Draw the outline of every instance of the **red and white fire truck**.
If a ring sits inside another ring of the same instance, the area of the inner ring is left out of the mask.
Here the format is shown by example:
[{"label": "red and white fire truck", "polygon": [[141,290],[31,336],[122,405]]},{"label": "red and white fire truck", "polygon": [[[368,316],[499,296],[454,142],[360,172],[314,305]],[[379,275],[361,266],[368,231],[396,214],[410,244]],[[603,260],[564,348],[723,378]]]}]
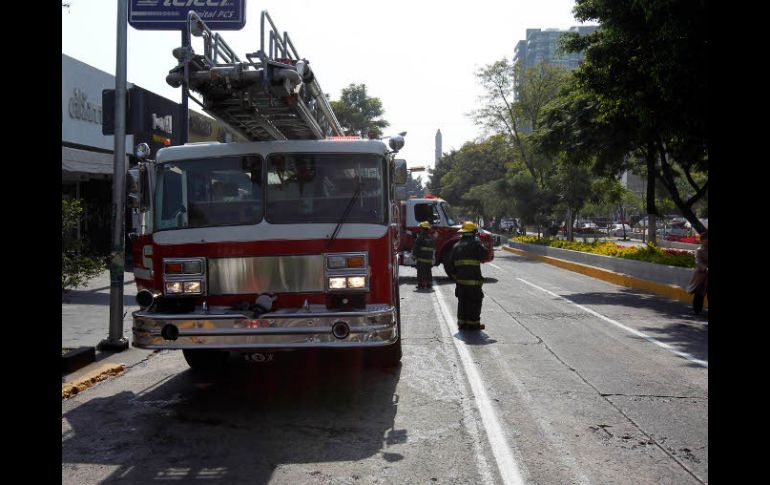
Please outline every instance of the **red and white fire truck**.
[{"label": "red and white fire truck", "polygon": [[298,56],[286,33],[279,35],[267,13],[263,12],[262,27],[267,19],[271,27],[269,51],[262,49],[243,61],[192,12],[188,31],[204,38],[204,53],[196,54],[189,46],[174,51],[179,62],[166,79],[173,86],[185,85],[202,96],[204,109],[252,141],[241,143],[195,143],[160,149],[154,161],[146,161],[130,174],[131,196],[141,220],[140,229],[134,237],[134,269],[140,309],[133,314],[133,346],[148,349],[182,349],[189,365],[195,369],[221,368],[231,351],[262,356],[277,350],[362,348],[380,364],[395,365],[402,359],[398,279],[399,209],[395,188],[406,181],[406,163],[393,157],[403,144],[403,136],[390,137],[389,148],[381,141],[346,138],[307,62]]},{"label": "red and white fire truck", "polygon": [[[442,264],[448,276],[453,277],[447,270],[446,262],[455,244],[460,240],[461,234],[458,232],[462,223],[454,214],[450,204],[440,198],[432,196],[427,196],[420,198],[412,198],[401,201],[400,206],[402,227],[399,243],[399,263],[408,266],[416,266],[416,261],[412,254],[416,237],[420,230],[419,223],[427,220],[431,225],[431,234],[435,242],[435,253],[434,266]],[[488,248],[488,256],[482,262],[491,262],[494,257],[494,235],[482,229],[478,233],[479,240]]]}]

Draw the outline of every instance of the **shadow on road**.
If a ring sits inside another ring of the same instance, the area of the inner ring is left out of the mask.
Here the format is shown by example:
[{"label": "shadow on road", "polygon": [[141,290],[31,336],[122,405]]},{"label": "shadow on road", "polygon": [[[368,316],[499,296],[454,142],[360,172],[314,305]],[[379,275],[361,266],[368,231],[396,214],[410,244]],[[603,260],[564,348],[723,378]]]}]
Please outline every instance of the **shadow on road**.
[{"label": "shadow on road", "polygon": [[570,301],[587,306],[601,313],[601,305],[608,305],[625,306],[636,309],[646,309],[654,311],[659,319],[671,321],[662,326],[656,327],[649,326],[635,327],[640,331],[660,341],[674,346],[677,350],[688,353],[701,360],[708,360],[708,313],[706,309],[702,315],[693,315],[690,307],[686,303],[664,299],[658,296],[627,288],[620,288],[618,292],[600,292],[574,293],[567,296]]},{"label": "shadow on road", "polygon": [[[126,391],[109,397],[92,399],[63,415],[73,430],[62,435],[62,464],[100,464],[118,466],[104,483],[147,483],[159,480],[173,480],[181,482],[217,481],[221,483],[268,483],[277,467],[283,464],[308,464],[332,461],[355,461],[380,455],[384,463],[402,460],[402,454],[387,452],[387,446],[407,441],[407,432],[393,428],[399,398],[395,391],[401,368],[389,370],[367,367],[360,351],[333,356],[320,352],[279,354],[274,361],[260,364],[237,361],[225,374],[215,377],[195,374],[188,370],[138,394]],[[318,472],[309,467],[307,476],[299,480],[312,480]]]},{"label": "shadow on road", "polygon": [[[109,306],[110,302],[110,292],[96,292],[89,290],[69,290],[67,293],[62,295],[62,303],[67,304],[96,305],[105,306]],[[124,293],[123,298],[123,304],[125,307],[136,306],[136,299],[134,295]]]}]

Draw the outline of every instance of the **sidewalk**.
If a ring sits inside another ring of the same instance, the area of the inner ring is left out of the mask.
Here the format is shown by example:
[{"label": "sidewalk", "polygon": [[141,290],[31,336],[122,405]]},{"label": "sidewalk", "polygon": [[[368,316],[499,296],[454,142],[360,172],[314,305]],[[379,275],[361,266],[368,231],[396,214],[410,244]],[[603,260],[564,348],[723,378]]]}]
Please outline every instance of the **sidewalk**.
[{"label": "sidewalk", "polygon": [[122,352],[100,351],[96,348],[101,341],[109,337],[110,293],[110,276],[108,270],[98,276],[88,281],[87,285],[70,290],[62,294],[62,349],[78,349],[83,348],[86,355],[93,351],[95,357],[94,361],[84,367],[71,370],[68,374],[63,374],[63,383],[75,382],[90,376],[100,369],[105,372],[109,369],[115,370],[118,366],[129,367],[147,358],[153,351],[131,347],[132,327],[131,313],[139,309],[135,302],[136,289],[133,273],[127,270],[124,274],[124,302],[123,335],[129,342],[129,348]]}]

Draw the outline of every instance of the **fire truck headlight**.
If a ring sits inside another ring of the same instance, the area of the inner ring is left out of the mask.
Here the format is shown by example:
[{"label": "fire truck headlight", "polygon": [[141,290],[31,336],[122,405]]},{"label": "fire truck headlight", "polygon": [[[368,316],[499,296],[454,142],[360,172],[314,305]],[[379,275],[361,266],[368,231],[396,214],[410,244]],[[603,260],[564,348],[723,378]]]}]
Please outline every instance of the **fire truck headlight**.
[{"label": "fire truck headlight", "polygon": [[199,281],[193,281],[189,282],[185,282],[183,283],[184,293],[189,294],[187,293],[197,294],[201,293],[201,282]]},{"label": "fire truck headlight", "polygon": [[366,277],[362,276],[347,277],[347,286],[350,288],[365,288],[366,284]]},{"label": "fire truck headlight", "polygon": [[167,282],[165,286],[167,295],[168,294],[181,294],[183,290],[183,286],[181,282]]},{"label": "fire truck headlight", "polygon": [[346,284],[346,278],[344,277],[330,277],[329,280],[329,288],[332,289],[344,289],[347,287]]}]

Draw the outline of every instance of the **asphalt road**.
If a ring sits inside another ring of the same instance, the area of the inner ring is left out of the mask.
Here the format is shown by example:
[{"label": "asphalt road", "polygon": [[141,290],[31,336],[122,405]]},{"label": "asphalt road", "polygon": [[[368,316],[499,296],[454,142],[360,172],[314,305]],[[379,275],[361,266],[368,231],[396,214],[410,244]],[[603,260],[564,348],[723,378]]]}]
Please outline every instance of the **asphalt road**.
[{"label": "asphalt road", "polygon": [[361,354],[276,354],[272,362],[256,363],[235,360],[229,373],[215,378],[192,375],[179,351],[162,351],[122,374],[62,402],[62,484],[170,482],[360,484],[383,483],[589,483],[680,484],[708,482],[708,317],[691,317],[688,306],[617,286],[498,250],[494,262],[483,265],[485,299],[481,318],[488,328],[477,334],[456,331],[454,286],[439,268],[434,268],[435,292],[416,292],[415,270],[401,267],[402,322],[404,355],[401,368],[389,371],[365,366]]}]

